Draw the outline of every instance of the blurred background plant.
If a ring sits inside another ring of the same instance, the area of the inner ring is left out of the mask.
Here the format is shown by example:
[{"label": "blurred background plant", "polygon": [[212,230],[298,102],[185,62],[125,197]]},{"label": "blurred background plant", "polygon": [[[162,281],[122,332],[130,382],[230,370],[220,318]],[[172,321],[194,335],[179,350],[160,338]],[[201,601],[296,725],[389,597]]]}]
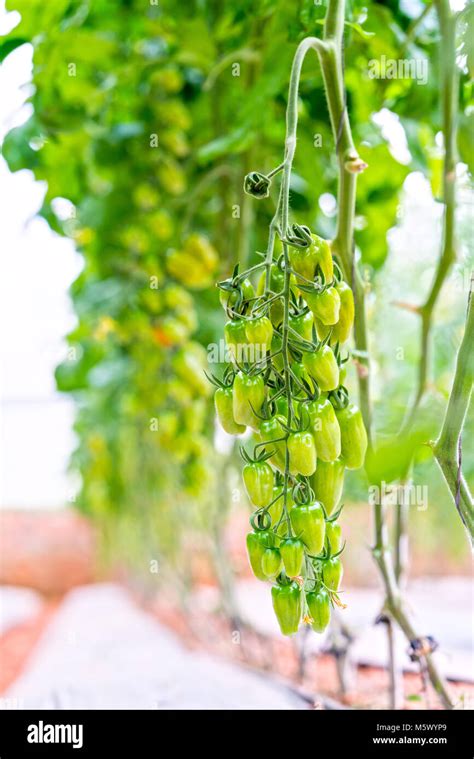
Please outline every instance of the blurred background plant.
[{"label": "blurred background plant", "polygon": [[[213,281],[229,275],[235,258],[252,265],[262,247],[272,204],[255,204],[242,192],[242,178],[251,169],[267,171],[280,162],[290,65],[297,43],[307,34],[319,34],[326,7],[307,0],[291,4],[276,0],[144,4],[138,0],[10,0],[6,9],[20,11],[21,21],[0,45],[2,59],[25,42],[33,44],[33,115],[7,135],[2,150],[11,170],[29,169],[48,185],[40,213],[56,233],[72,238],[83,259],[83,269],[70,291],[78,322],[69,335],[67,357],[56,370],[57,388],[75,397],[77,446],[70,465],[80,474],[81,488],[76,505],[99,526],[106,558],[126,564],[134,577],[150,584],[149,559],[159,558],[159,579],[179,581],[181,590],[192,586],[196,549],[213,560],[229,613],[236,614],[223,534],[230,511],[246,509],[243,498],[231,498],[236,486],[233,448],[222,431],[215,430],[211,391],[204,375],[207,347],[218,343],[225,319]],[[442,219],[443,118],[440,98],[443,58],[436,8],[416,1],[363,4],[357,0],[349,4],[345,38],[347,102],[356,144],[369,168],[358,181],[355,251],[367,283],[375,425],[380,442],[391,445],[413,396],[420,353],[418,316],[409,309],[425,300],[439,253]],[[471,7],[462,12],[456,37],[459,99],[457,226],[457,260],[446,281],[436,309],[429,382],[419,411],[426,441],[437,436],[452,380],[455,355],[463,331],[471,262],[473,128]],[[335,231],[337,167],[321,76],[313,61],[306,62],[302,76],[298,149],[291,189],[291,208],[295,219],[329,238]],[[428,446],[418,448],[412,481],[428,486],[429,509],[413,511],[410,528],[415,563],[428,570],[462,566],[466,540]],[[358,472],[348,476],[344,521],[359,539],[351,541],[348,560],[357,578],[360,551],[369,543],[366,476]],[[422,84],[414,77],[371,76],[370,63],[404,58],[426,64],[427,81]],[[474,462],[465,460],[465,476],[472,478]],[[467,423],[465,439],[473,435],[472,416]],[[356,376],[350,376],[351,391],[356,393]]]}]

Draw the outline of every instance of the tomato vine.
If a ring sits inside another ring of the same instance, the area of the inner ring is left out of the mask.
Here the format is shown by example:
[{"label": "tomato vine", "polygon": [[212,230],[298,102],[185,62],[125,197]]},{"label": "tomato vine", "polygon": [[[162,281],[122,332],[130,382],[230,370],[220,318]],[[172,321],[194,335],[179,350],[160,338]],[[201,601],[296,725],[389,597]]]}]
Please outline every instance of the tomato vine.
[{"label": "tomato vine", "polygon": [[[268,173],[253,171],[245,177],[244,190],[258,200],[268,197],[271,178],[282,170],[283,174],[275,213],[271,222],[264,262],[242,272],[236,266],[232,278],[218,284],[227,297],[223,303],[230,318],[225,331],[232,365],[225,370],[226,386],[216,391],[216,408],[226,429],[236,425],[252,427],[258,440],[252,458],[245,452],[244,480],[251,502],[258,507],[250,519],[254,532],[247,536],[248,559],[257,579],[277,581],[272,590],[273,606],[283,634],[296,633],[302,617],[321,633],[330,621],[329,604],[343,605],[338,594],[342,576],[340,527],[336,521],[344,466],[355,469],[363,466],[367,447],[367,435],[359,409],[349,402],[348,392],[341,380],[341,370],[348,357],[342,359],[341,350],[350,333],[355,311],[351,288],[343,280],[339,263],[333,257],[329,242],[312,233],[307,226],[289,222],[289,189],[296,144],[298,88],[303,60],[308,49],[315,48],[324,62],[327,83],[338,62],[329,45],[312,37],[299,44],[293,63],[288,98],[284,163]],[[338,117],[332,112],[333,126],[345,125],[344,171],[354,174],[366,168],[353,147],[344,107]],[[340,470],[332,492],[325,477],[316,479],[318,460]],[[264,267],[262,295],[255,297],[248,276]],[[220,399],[226,391],[230,408],[223,413]],[[329,35],[332,31],[332,5],[326,22]],[[275,258],[276,238],[281,242],[282,254]]]}]

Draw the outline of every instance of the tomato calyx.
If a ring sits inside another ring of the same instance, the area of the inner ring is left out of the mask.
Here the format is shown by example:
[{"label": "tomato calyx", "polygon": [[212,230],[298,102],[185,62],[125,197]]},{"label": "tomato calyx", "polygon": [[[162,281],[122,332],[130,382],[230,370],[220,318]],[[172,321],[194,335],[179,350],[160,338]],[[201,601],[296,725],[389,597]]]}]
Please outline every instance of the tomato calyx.
[{"label": "tomato calyx", "polygon": [[311,231],[307,225],[293,224],[287,229],[285,235],[280,238],[280,239],[293,247],[300,248],[308,248],[313,242]]},{"label": "tomato calyx", "polygon": [[248,174],[245,177],[243,185],[245,193],[257,199],[264,199],[268,197],[271,183],[271,180],[269,176],[257,171],[253,171]]},{"label": "tomato calyx", "polygon": [[256,464],[262,463],[268,460],[274,454],[271,452],[267,452],[263,449],[257,453],[257,449],[261,444],[254,447],[254,453],[253,458],[244,447],[240,447],[240,453],[243,459],[246,463],[251,465]]},{"label": "tomato calyx", "polygon": [[332,391],[328,393],[328,398],[336,410],[341,410],[347,408],[349,405],[349,394],[347,389],[344,385],[340,385],[337,389]]}]

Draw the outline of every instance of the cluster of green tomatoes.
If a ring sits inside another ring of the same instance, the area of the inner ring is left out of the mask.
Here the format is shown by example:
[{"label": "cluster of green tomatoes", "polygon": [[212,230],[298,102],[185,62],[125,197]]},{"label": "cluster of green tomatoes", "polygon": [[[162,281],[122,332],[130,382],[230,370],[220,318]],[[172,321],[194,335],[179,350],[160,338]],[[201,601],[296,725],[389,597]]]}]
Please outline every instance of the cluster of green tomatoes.
[{"label": "cluster of green tomatoes", "polygon": [[[248,497],[255,508],[250,520],[253,530],[247,536],[247,552],[253,573],[259,580],[272,582],[273,607],[283,635],[296,633],[303,619],[321,634],[329,624],[332,604],[342,605],[338,595],[343,572],[340,555],[344,547],[338,522],[345,470],[363,466],[367,447],[367,437],[360,410],[350,402],[345,383],[347,355],[344,359],[341,348],[350,335],[354,317],[354,294],[343,278],[328,241],[295,224],[285,238],[289,248],[286,271],[284,256],[258,265],[240,274],[237,266],[231,278],[219,283],[221,301],[229,319],[224,327],[228,361],[222,379],[216,380],[215,407],[220,424],[228,434],[240,435],[250,428],[256,441],[252,455],[242,448],[244,461],[243,478]],[[256,271],[261,272],[255,289],[249,277]]]}]

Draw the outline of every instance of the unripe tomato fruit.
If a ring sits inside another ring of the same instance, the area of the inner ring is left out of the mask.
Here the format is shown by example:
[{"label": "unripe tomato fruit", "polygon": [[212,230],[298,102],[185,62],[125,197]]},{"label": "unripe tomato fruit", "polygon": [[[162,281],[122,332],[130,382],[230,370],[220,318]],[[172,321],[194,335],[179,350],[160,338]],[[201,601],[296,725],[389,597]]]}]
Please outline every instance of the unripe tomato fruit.
[{"label": "unripe tomato fruit", "polygon": [[349,469],[357,469],[363,467],[368,444],[367,434],[360,410],[355,404],[351,404],[343,409],[336,409],[336,414],[339,424],[341,432],[341,451],[345,466]]},{"label": "unripe tomato fruit", "polygon": [[322,633],[327,627],[330,621],[331,614],[329,594],[322,588],[316,592],[312,592],[306,593],[306,600],[309,612],[312,620],[311,628],[318,633]]},{"label": "unripe tomato fruit", "polygon": [[326,392],[336,389],[339,385],[339,368],[334,353],[328,345],[326,345],[311,353],[307,352],[303,353],[303,364],[310,375],[318,384],[321,391]]},{"label": "unripe tomato fruit", "polygon": [[290,512],[290,519],[293,530],[297,537],[301,539],[306,546],[310,554],[317,555],[321,552],[324,546],[325,534],[325,521],[323,511],[320,502],[313,502],[311,503],[295,505]]},{"label": "unripe tomato fruit", "polygon": [[266,506],[272,501],[274,484],[274,474],[271,467],[267,462],[258,462],[246,464],[243,469],[243,477],[246,490],[251,501],[255,506],[260,507]]},{"label": "unripe tomato fruit", "polygon": [[323,562],[323,567],[322,574],[325,585],[332,591],[337,592],[340,586],[343,574],[343,568],[341,560],[337,556],[336,558],[332,558]]},{"label": "unripe tomato fruit", "polygon": [[274,586],[271,592],[274,611],[282,633],[284,635],[290,635],[297,632],[301,618],[303,603],[302,592],[299,586],[295,581],[288,585],[282,586]]}]

